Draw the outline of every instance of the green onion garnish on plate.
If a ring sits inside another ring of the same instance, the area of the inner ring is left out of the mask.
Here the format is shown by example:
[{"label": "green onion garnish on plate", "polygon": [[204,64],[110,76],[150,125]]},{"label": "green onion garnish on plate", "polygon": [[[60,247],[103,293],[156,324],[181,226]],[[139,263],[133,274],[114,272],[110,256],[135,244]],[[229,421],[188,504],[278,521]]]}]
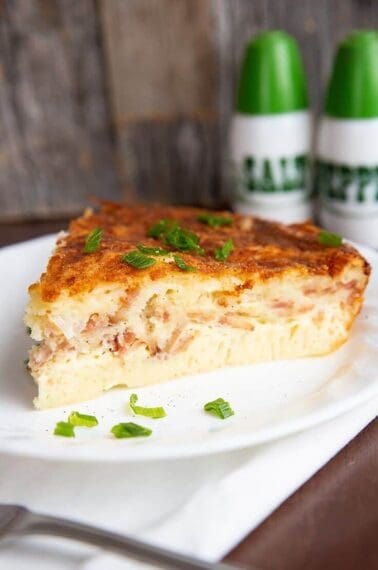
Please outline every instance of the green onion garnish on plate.
[{"label": "green onion garnish on plate", "polygon": [[136,415],[140,415],[154,419],[159,419],[164,417],[167,415],[163,407],[146,407],[135,405],[139,397],[135,394],[131,394],[129,404],[132,410]]},{"label": "green onion garnish on plate", "polygon": [[128,422],[126,423],[121,423],[117,424],[112,427],[111,432],[116,438],[120,439],[125,438],[144,437],[152,435],[152,430],[143,426],[136,424],[132,422]]},{"label": "green onion garnish on plate", "polygon": [[69,417],[67,422],[73,426],[86,427],[90,427],[88,428],[94,427],[98,425],[98,421],[96,417],[92,415],[82,414],[76,411],[72,411]]},{"label": "green onion garnish on plate", "polygon": [[93,230],[87,235],[83,251],[85,253],[92,253],[98,250],[98,247],[99,249],[102,238],[103,230],[100,228],[96,228]]},{"label": "green onion garnish on plate", "polygon": [[74,427],[71,423],[62,421],[56,423],[56,425],[54,431],[54,435],[66,437],[75,437]]},{"label": "green onion garnish on plate", "polygon": [[320,244],[330,247],[338,247],[342,244],[343,238],[337,234],[329,232],[325,230],[321,230],[318,236],[318,240]]},{"label": "green onion garnish on plate", "polygon": [[220,418],[221,419],[225,419],[235,414],[231,407],[229,402],[226,401],[222,398],[217,398],[216,400],[209,402],[204,405],[204,410]]}]

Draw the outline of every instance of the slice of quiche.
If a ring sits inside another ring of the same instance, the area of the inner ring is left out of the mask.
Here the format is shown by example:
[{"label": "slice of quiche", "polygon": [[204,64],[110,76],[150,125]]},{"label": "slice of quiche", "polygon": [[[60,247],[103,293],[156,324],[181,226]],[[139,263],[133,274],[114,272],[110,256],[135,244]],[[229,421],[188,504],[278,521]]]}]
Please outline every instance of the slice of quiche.
[{"label": "slice of quiche", "polygon": [[311,224],[284,225],[224,212],[210,212],[198,209],[157,206],[126,206],[105,202],[99,213],[88,212],[71,223],[67,234],[60,235],[54,252],[39,282],[29,286],[30,297],[25,321],[37,343],[30,351],[29,368],[38,386],[38,395],[34,404],[41,409],[73,403],[96,397],[113,386],[137,387],[219,367],[326,354],[334,350],[347,340],[350,327],[361,308],[370,270],[368,263],[354,248]]}]

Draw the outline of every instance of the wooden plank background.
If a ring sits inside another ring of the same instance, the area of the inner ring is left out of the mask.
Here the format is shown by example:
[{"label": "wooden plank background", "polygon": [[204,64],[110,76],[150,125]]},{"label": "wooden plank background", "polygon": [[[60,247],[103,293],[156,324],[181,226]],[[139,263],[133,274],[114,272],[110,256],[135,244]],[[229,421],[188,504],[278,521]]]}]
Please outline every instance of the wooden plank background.
[{"label": "wooden plank background", "polygon": [[262,29],[281,28],[293,33],[299,41],[307,71],[313,108],[318,113],[331,59],[337,41],[353,28],[378,28],[378,2],[372,0],[0,0],[0,221],[60,217],[78,213],[92,195],[132,201],[157,201],[218,207],[228,204],[229,188],[227,161],[228,130],[239,66],[245,44],[251,36]]}]

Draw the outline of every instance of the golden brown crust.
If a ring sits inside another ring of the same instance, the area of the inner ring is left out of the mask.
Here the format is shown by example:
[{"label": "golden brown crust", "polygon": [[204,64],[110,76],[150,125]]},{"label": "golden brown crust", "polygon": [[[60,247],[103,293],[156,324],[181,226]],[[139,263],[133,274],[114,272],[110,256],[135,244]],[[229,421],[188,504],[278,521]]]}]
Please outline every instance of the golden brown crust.
[{"label": "golden brown crust", "polygon": [[[205,256],[187,253],[180,253],[187,263],[196,267],[195,277],[208,276],[236,275],[248,280],[250,284],[257,280],[264,280],[293,271],[303,275],[330,275],[334,278],[350,263],[360,266],[367,276],[370,272],[370,266],[355,249],[346,244],[336,248],[321,245],[318,240],[319,228],[308,222],[289,226],[225,212],[213,212],[217,215],[228,215],[233,221],[231,226],[211,227],[198,221],[197,216],[203,209],[152,205],[126,206],[109,202],[102,202],[101,212],[97,213],[86,212],[83,216],[70,223],[68,236],[59,242],[45,272],[41,277],[40,283],[30,288],[39,287],[43,301],[53,301],[63,292],[73,295],[91,290],[101,283],[121,283],[133,288],[146,279],[156,280],[177,272],[184,273],[173,263],[165,263],[157,258],[157,263],[148,269],[140,270],[122,262],[121,257],[140,243],[147,245],[161,245],[158,241],[147,237],[147,230],[160,219],[173,219],[178,221],[181,227],[195,232],[200,238],[200,243],[206,252]],[[99,250],[90,254],[83,254],[84,239],[90,231],[98,227],[103,228],[103,237]],[[234,250],[225,262],[215,261],[213,254],[214,248],[221,246],[229,238],[233,238]]]}]

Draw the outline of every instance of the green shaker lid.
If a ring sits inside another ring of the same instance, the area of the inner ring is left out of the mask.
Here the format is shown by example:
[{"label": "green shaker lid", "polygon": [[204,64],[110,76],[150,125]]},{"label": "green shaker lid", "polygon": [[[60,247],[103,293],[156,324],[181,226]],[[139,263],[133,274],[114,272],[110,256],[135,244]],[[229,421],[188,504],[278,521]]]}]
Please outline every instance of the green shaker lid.
[{"label": "green shaker lid", "polygon": [[278,30],[273,30],[258,34],[247,46],[242,64],[238,90],[236,110],[240,113],[254,115],[283,113],[301,110],[308,108],[307,86],[302,62],[298,47],[294,38],[286,32]]},{"label": "green shaker lid", "polygon": [[374,31],[357,31],[347,36],[339,46],[334,63],[326,95],[325,114],[333,117],[354,119],[378,117],[378,33]]}]

